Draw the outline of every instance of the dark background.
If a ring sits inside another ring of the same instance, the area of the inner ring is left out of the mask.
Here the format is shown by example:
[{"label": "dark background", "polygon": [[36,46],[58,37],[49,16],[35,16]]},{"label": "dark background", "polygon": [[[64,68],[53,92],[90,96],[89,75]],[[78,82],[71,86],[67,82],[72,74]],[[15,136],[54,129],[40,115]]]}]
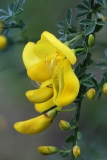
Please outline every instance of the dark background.
[{"label": "dark background", "polygon": [[[51,145],[56,146],[60,149],[64,149],[61,147],[66,144],[64,141],[66,136],[70,134],[69,132],[62,132],[60,129],[58,124],[60,119],[64,119],[69,121],[71,118],[71,113],[62,113],[56,117],[52,124],[48,129],[41,133],[36,135],[24,135],[17,132],[13,129],[13,124],[18,121],[29,119],[39,115],[34,109],[33,104],[29,102],[25,96],[25,91],[35,88],[31,81],[27,76],[25,70],[22,60],[22,52],[25,45],[26,44],[20,43],[12,46],[9,50],[4,53],[0,53],[0,160],[60,160],[62,159],[59,154],[56,154],[48,156],[43,156],[39,154],[36,150],[38,146],[43,145]],[[79,131],[83,132],[82,133],[82,139],[78,143],[81,149],[81,155],[79,160],[107,160],[107,97],[103,96],[99,101],[96,97],[92,102],[86,98],[84,100],[82,106]],[[23,19],[27,26],[25,31],[23,34],[32,40],[39,39],[42,32],[46,30],[54,34],[59,37],[57,25],[57,21],[64,20],[64,16],[65,12],[68,8],[72,7],[75,15],[75,7],[78,2],[82,2],[79,0],[52,0],[26,0],[26,2],[24,5],[24,12],[20,16],[21,19]],[[101,58],[105,58],[104,52],[107,46],[107,29],[105,26],[96,37],[96,44],[92,51],[92,57],[94,60],[94,64],[98,63]],[[102,71],[98,67],[93,66],[87,71],[95,74],[99,81],[100,80]],[[20,33],[20,29],[15,29],[10,32],[10,37],[12,37],[16,40],[21,40]],[[0,1],[0,8],[7,10],[8,3],[13,1],[8,0]],[[70,157],[66,159],[70,160]],[[67,145],[68,147],[71,145]]]}]

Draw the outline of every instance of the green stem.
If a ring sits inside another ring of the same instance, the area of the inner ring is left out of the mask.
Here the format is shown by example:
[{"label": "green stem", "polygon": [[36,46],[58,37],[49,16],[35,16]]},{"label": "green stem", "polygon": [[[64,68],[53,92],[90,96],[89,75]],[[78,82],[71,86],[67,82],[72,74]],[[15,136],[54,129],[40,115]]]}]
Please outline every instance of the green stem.
[{"label": "green stem", "polygon": [[81,35],[78,35],[74,38],[69,41],[69,43],[71,43],[76,40],[82,37],[83,34],[79,34]]},{"label": "green stem", "polygon": [[57,151],[63,153],[61,152],[65,153],[68,153],[72,151],[70,150],[59,150]]},{"label": "green stem", "polygon": [[[74,131],[74,135],[73,148],[77,143],[77,137],[79,125],[80,114],[81,106],[81,102],[79,102],[78,107],[76,114],[76,120],[75,118],[77,125],[78,123],[78,125],[77,129],[76,127]],[[72,160],[74,160],[74,158],[75,158],[73,154],[72,155]]]},{"label": "green stem", "polygon": [[77,107],[75,107],[71,109],[61,110],[56,110],[59,112],[69,112],[73,111],[77,109]]},{"label": "green stem", "polygon": [[78,48],[74,50],[76,51],[75,52],[81,51],[85,51],[87,49],[83,48]]}]

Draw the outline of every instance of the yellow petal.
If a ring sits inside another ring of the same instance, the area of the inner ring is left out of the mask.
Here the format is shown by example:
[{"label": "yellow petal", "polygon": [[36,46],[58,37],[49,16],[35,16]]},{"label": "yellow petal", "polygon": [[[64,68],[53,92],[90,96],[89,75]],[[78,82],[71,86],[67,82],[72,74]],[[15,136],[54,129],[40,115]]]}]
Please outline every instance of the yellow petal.
[{"label": "yellow petal", "polygon": [[51,78],[52,74],[52,73],[49,69],[49,65],[45,63],[45,60],[43,60],[40,62],[35,64],[29,69],[27,71],[28,76],[33,80],[37,81],[38,82],[43,82]]},{"label": "yellow petal", "polygon": [[[50,99],[45,102],[41,103],[35,103],[34,106],[37,111],[41,113],[45,111],[46,110],[50,109],[51,107],[55,105],[53,102],[53,98]],[[56,109],[56,108],[55,107],[55,109]]]},{"label": "yellow petal", "polygon": [[[38,111],[40,113],[41,113],[49,109],[54,106],[56,105],[53,103],[53,98],[49,99],[48,101],[41,103],[35,103],[34,106],[37,112]],[[61,110],[61,107],[57,107],[54,109],[58,110]]]},{"label": "yellow petal", "polygon": [[39,133],[43,131],[47,128],[48,128],[51,123],[51,118],[49,118],[49,117],[45,115],[40,115],[42,116],[39,116],[35,118],[30,119],[25,121],[18,122],[14,124],[14,128],[19,132],[25,134],[35,134]]},{"label": "yellow petal", "polygon": [[[72,69],[70,63],[66,58],[64,61],[64,65],[63,72],[61,73],[59,73],[58,78],[56,81],[53,77],[53,85],[54,93],[56,93],[54,99],[54,103],[58,106],[65,106],[69,104],[74,101],[78,94],[80,85],[79,86],[79,81]],[[56,95],[57,93],[57,97]]]},{"label": "yellow petal", "polygon": [[46,39],[42,39],[40,40],[35,44],[33,49],[34,51],[34,52],[38,58],[43,59],[47,56],[48,58],[51,57],[51,58],[55,56],[56,54],[56,48],[51,45]]},{"label": "yellow petal", "polygon": [[40,59],[36,56],[36,55],[33,50],[35,43],[31,42],[28,42],[25,47],[23,51],[22,57],[24,64],[26,68],[27,69],[28,69],[33,65],[38,62],[42,60]]},{"label": "yellow petal", "polygon": [[63,43],[57,39],[54,35],[46,31],[45,30],[42,34],[42,38],[47,40],[55,49],[56,47],[56,49],[60,55],[63,55],[69,60],[71,64],[75,64],[76,60],[76,56],[75,56],[73,51]]},{"label": "yellow petal", "polygon": [[53,88],[47,87],[42,87],[44,88],[40,88],[35,90],[31,90],[26,92],[26,96],[31,102],[36,103],[41,103],[46,101],[50,99],[51,97],[52,99],[53,93]]}]

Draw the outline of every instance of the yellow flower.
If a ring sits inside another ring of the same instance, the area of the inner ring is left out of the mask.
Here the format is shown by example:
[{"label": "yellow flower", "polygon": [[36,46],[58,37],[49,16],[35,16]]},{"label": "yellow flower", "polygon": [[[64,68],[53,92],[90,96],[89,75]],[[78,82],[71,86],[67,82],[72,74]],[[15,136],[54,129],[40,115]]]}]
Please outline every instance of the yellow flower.
[{"label": "yellow flower", "polygon": [[0,50],[4,49],[7,45],[7,38],[5,36],[1,35],[0,36]]},{"label": "yellow flower", "polygon": [[[79,86],[79,81],[74,72],[71,66],[71,65],[75,64],[76,60],[73,50],[72,50],[63,43],[58,40],[55,36],[50,33],[46,31],[42,33],[41,38],[36,44],[29,42],[25,47],[23,53],[23,61],[27,70],[27,73],[30,78],[38,82],[42,82],[42,84],[46,83],[46,84],[43,88],[43,85],[38,89],[29,91],[26,94],[27,98],[36,105],[36,109],[41,112],[42,111],[51,107],[54,105],[59,106],[57,107],[62,107],[67,105],[74,101],[78,94],[80,85]],[[45,105],[44,109],[43,110],[43,105]],[[49,83],[48,85],[47,83],[48,81]],[[40,106],[40,111],[39,109]]]},{"label": "yellow flower", "polygon": [[53,154],[59,151],[58,150],[56,147],[52,146],[40,146],[38,147],[38,151],[40,154],[47,155]]},{"label": "yellow flower", "polygon": [[23,53],[23,61],[27,70],[27,73],[29,77],[33,80],[37,81],[38,82],[43,82],[51,78],[53,74],[55,68],[60,60],[62,60],[65,58],[67,58],[70,62],[71,64],[75,64],[76,60],[76,58],[73,51],[63,43],[58,40],[55,36],[50,33],[46,31],[44,32],[43,32],[41,36],[41,40],[39,40],[36,44],[31,42],[28,43],[25,47]]},{"label": "yellow flower", "polygon": [[30,119],[25,121],[18,122],[14,124],[14,128],[19,132],[25,134],[35,134],[39,133],[43,131],[50,126],[51,123],[55,116],[56,116],[57,112],[56,110],[52,110],[48,112],[35,118]]}]

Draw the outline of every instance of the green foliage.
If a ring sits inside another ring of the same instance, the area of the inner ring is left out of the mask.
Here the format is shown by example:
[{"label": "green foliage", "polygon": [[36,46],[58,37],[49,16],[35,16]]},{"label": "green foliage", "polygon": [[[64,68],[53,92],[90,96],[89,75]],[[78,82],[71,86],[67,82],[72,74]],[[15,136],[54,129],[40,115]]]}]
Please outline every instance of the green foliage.
[{"label": "green foliage", "polygon": [[23,29],[23,28],[25,25],[23,21],[18,19],[18,15],[22,13],[23,12],[23,8],[22,8],[25,2],[25,0],[17,0],[16,2],[12,2],[8,4],[8,12],[3,9],[0,9],[0,13],[2,14],[0,17],[0,18],[3,22],[4,24],[5,22],[4,31],[3,29],[3,34],[7,34],[10,28],[18,28]]},{"label": "green foliage", "polygon": [[66,143],[70,143],[74,141],[74,135],[68,135],[65,140]]}]

